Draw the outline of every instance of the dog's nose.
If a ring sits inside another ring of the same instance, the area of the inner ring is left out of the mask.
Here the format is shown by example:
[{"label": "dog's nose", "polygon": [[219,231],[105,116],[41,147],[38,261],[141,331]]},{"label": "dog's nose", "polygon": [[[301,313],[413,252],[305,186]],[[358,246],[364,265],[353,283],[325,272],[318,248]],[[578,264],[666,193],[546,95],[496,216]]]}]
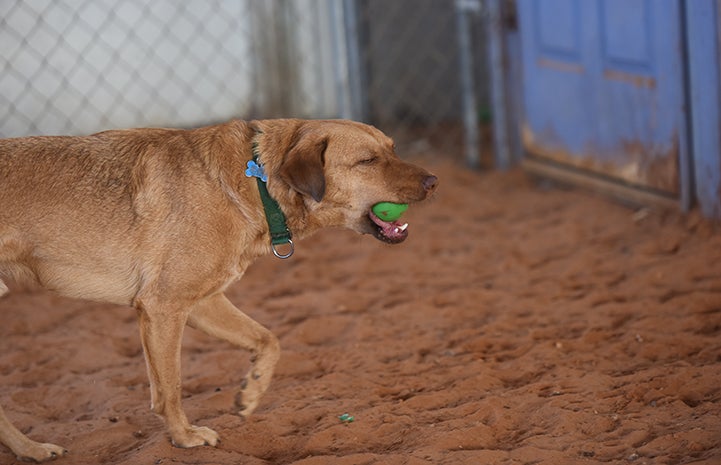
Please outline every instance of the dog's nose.
[{"label": "dog's nose", "polygon": [[429,194],[433,192],[436,188],[438,183],[438,181],[437,177],[433,175],[428,175],[430,176],[426,176],[423,180],[423,186],[427,193]]}]

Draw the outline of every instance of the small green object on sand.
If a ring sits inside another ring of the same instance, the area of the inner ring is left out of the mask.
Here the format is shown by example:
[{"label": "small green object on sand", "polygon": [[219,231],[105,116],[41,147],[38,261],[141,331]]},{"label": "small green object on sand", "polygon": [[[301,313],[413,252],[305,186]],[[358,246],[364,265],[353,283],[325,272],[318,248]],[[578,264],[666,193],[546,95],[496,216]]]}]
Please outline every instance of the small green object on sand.
[{"label": "small green object on sand", "polygon": [[397,220],[408,208],[408,204],[399,204],[388,202],[380,202],[372,207],[372,210],[375,215],[382,220],[389,222]]},{"label": "small green object on sand", "polygon": [[354,421],[354,416],[349,415],[348,413],[344,413],[338,417],[341,422],[346,423],[350,423]]}]

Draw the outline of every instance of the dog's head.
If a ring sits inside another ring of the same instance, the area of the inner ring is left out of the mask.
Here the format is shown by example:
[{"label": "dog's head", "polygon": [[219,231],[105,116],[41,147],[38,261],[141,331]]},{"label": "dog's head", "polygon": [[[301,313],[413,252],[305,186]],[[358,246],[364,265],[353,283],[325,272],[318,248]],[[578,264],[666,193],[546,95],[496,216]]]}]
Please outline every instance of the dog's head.
[{"label": "dog's head", "polygon": [[269,181],[269,188],[284,198],[287,194],[289,202],[304,209],[308,223],[313,223],[317,226],[342,226],[364,234],[371,234],[378,239],[390,243],[400,243],[408,236],[407,225],[399,221],[383,221],[372,212],[372,207],[379,202],[410,204],[424,200],[434,191],[437,185],[437,178],[422,168],[402,160],[395,154],[393,141],[376,128],[357,122],[336,120],[326,121],[311,120],[307,121],[293,120],[292,134],[286,138],[287,147],[282,159],[272,167],[274,174]]}]

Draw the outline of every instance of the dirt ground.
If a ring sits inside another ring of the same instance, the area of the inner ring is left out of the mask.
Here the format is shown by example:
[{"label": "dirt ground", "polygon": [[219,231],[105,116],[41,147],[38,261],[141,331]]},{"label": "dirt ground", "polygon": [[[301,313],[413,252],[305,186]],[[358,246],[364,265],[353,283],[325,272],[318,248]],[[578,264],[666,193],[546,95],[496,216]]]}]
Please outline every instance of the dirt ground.
[{"label": "dirt ground", "polygon": [[[451,162],[423,161],[440,176],[441,184],[434,200],[409,209],[410,239],[395,247],[346,231],[328,230],[298,244],[295,257],[285,262],[269,256],[257,262],[228,294],[231,300],[278,335],[284,350],[273,382],[256,413],[246,421],[236,414],[235,397],[249,363],[248,355],[190,329],[186,332],[183,357],[185,406],[192,422],[217,429],[223,440],[218,448],[173,449],[160,419],[149,412],[149,391],[133,309],[72,300],[37,291],[16,291],[0,302],[0,400],[15,423],[34,438],[63,445],[71,451],[59,464],[293,464],[297,465],[424,464],[721,464],[721,233],[698,216],[630,209],[589,194],[533,182],[521,173],[472,173]],[[15,464],[12,453],[0,446],[0,464]],[[354,421],[340,421],[346,412]]]}]

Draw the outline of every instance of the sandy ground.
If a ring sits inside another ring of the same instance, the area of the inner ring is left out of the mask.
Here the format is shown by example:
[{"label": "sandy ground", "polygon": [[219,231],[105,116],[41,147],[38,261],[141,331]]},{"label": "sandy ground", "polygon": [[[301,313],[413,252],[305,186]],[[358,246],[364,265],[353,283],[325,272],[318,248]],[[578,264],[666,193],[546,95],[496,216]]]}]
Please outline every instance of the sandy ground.
[{"label": "sandy ground", "polygon": [[[173,449],[160,419],[149,412],[149,393],[133,309],[65,299],[38,291],[17,291],[0,302],[0,399],[14,422],[31,437],[64,445],[71,453],[58,464],[341,464],[644,464],[721,463],[721,234],[696,215],[635,211],[588,194],[534,183],[520,173],[471,173],[452,163],[425,160],[442,180],[436,198],[407,212],[411,235],[403,245],[391,246],[344,231],[326,231],[300,243],[292,260],[261,259],[229,293],[229,298],[279,336],[284,350],[274,381],[256,413],[246,421],[236,415],[235,396],[249,363],[247,354],[188,329],[184,349],[184,403],[191,421],[216,429],[223,437],[219,448]],[[0,446],[0,464],[15,464],[12,453]],[[354,417],[351,423],[338,419],[345,412]]]}]

